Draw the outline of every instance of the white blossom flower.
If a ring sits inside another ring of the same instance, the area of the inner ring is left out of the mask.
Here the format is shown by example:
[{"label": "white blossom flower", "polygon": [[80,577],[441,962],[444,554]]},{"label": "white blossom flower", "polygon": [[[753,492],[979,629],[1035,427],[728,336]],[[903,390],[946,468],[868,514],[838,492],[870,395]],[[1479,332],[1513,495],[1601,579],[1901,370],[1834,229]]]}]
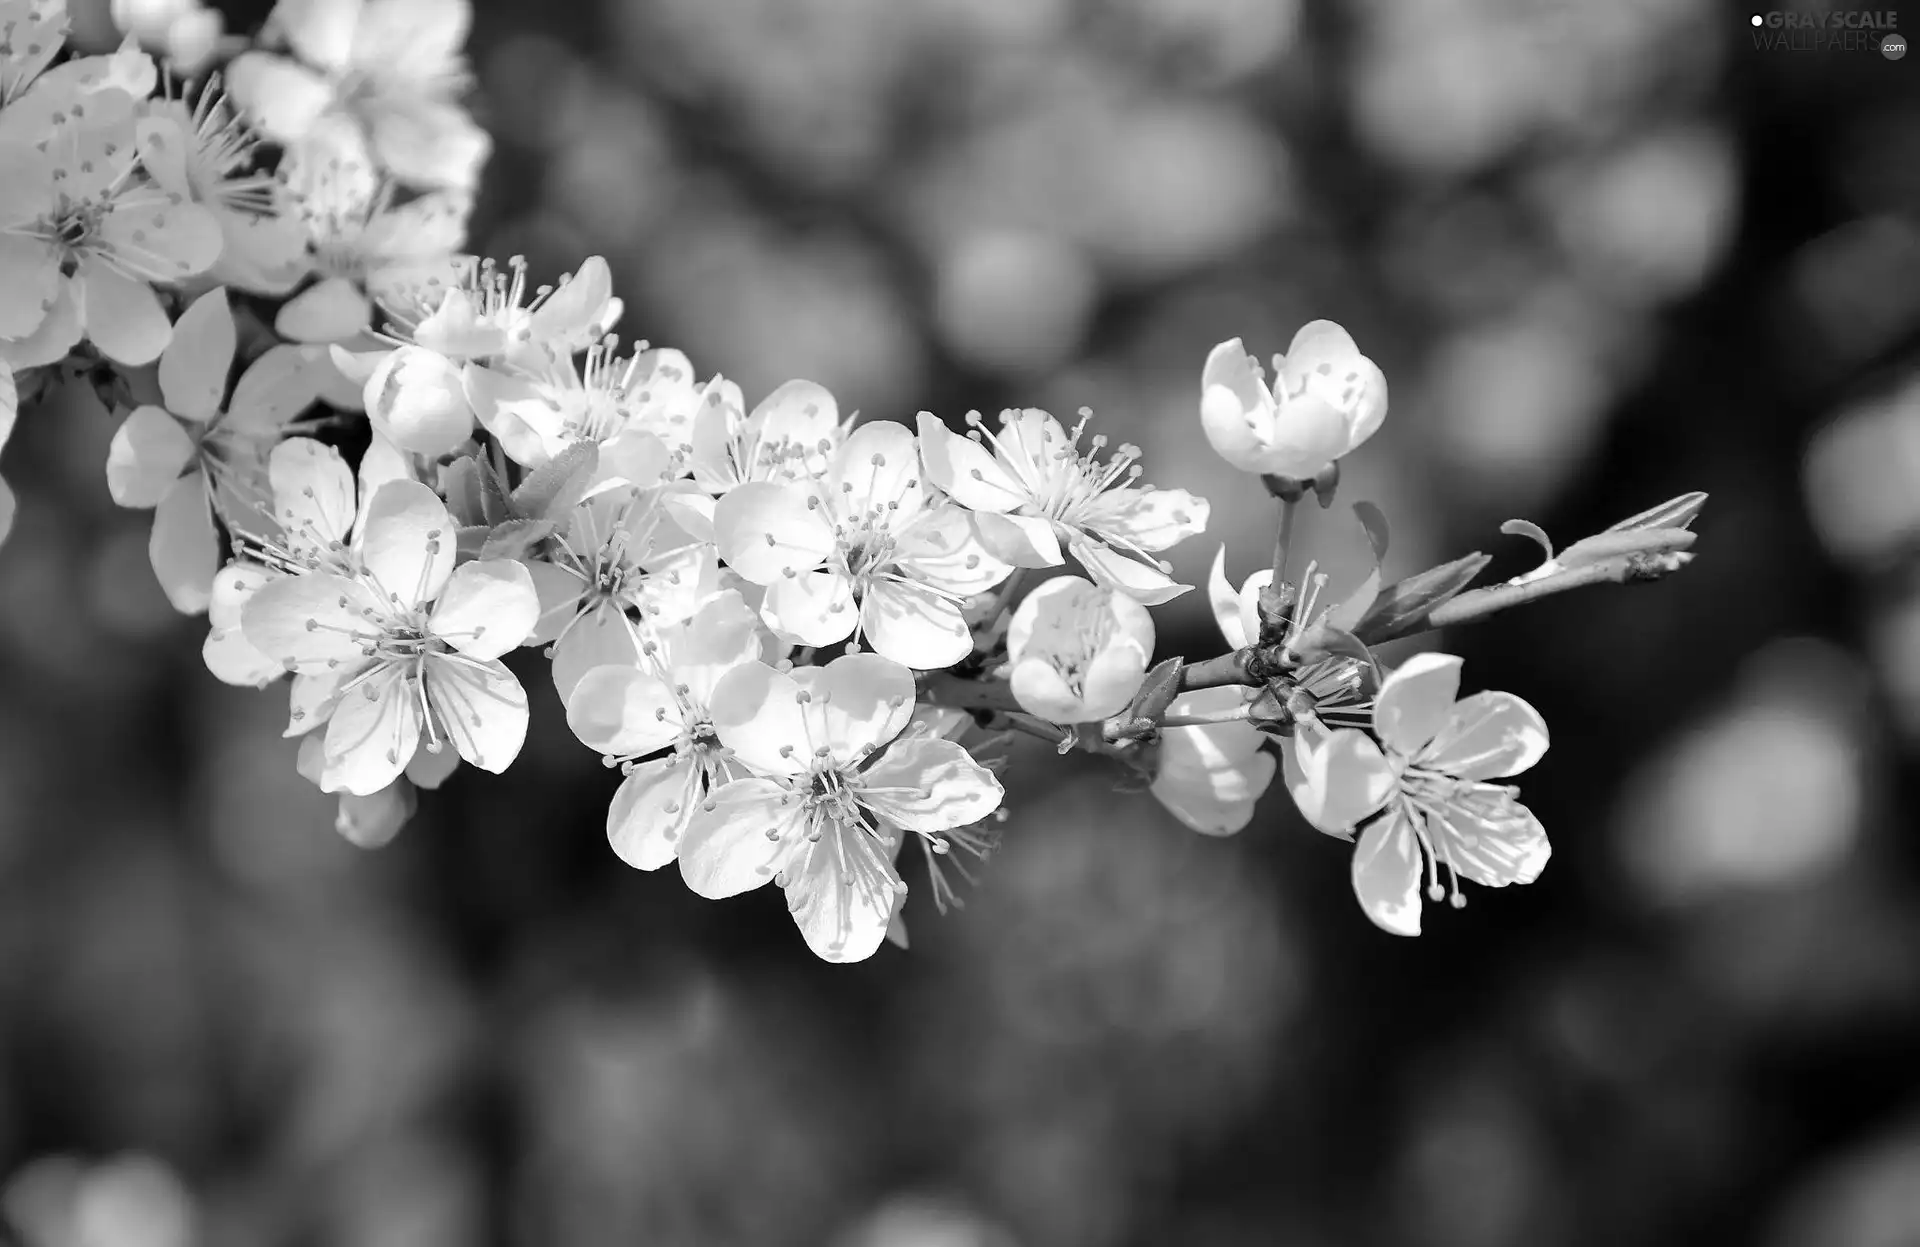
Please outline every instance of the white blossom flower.
[{"label": "white blossom flower", "polygon": [[757,774],[721,785],[704,802],[680,841],[679,861],[684,879],[699,895],[721,899],[773,881],[785,890],[791,912],[812,950],[825,960],[844,962],[868,958],[884,939],[904,885],[893,863],[899,835],[909,832],[931,837],[977,822],[997,808],[1003,794],[998,780],[952,740],[918,737],[897,741],[913,714],[915,687],[910,669],[876,654],[861,653],[785,674],[758,662],[737,666],[718,681],[708,702],[714,731],[738,762]]},{"label": "white blossom flower", "polygon": [[610,269],[602,256],[588,257],[575,273],[563,275],[554,286],[537,286],[529,299],[525,258],[512,256],[503,272],[490,258],[460,256],[446,285],[428,284],[392,293],[382,307],[389,314],[386,335],[459,361],[493,361],[538,368],[593,347],[603,339],[622,314],[623,302],[612,294]]},{"label": "white blossom flower", "polygon": [[1146,608],[1126,595],[1074,576],[1057,576],[1028,593],[1014,613],[1007,634],[1010,688],[1024,710],[1057,723],[1072,724],[1104,719],[1128,706],[1144,680],[1155,642],[1153,622]]},{"label": "white blossom flower", "polygon": [[[622,360],[608,343],[587,348],[583,365],[577,368],[571,354],[549,356],[537,366],[509,370],[469,364],[462,377],[479,421],[516,463],[537,468],[577,440],[592,440],[600,446],[601,480],[624,479],[639,485],[653,485],[672,459],[660,457],[687,442],[684,428],[677,432],[648,416],[661,402],[661,390],[679,392],[686,358],[676,351],[637,351]],[[696,407],[704,394],[686,385],[689,403]],[[663,373],[661,357],[672,356],[679,364]],[[707,388],[716,392],[722,384],[718,378]]]},{"label": "white blossom flower", "polygon": [[[1210,835],[1228,835],[1240,831],[1250,821],[1257,802],[1272,781],[1277,766],[1258,732],[1244,719],[1224,722],[1163,728],[1159,734],[1155,775],[1149,789],[1159,802],[1191,829]],[[1215,714],[1245,705],[1244,690],[1232,687],[1198,689],[1178,695],[1168,707],[1168,716],[1197,716]]]},{"label": "white blossom flower", "polygon": [[115,26],[145,49],[163,56],[173,73],[187,78],[196,75],[212,60],[218,50],[225,22],[219,11],[207,8],[201,0],[111,0],[109,11]]},{"label": "white blossom flower", "polygon": [[568,723],[580,740],[622,766],[625,776],[608,810],[607,833],[615,852],[630,865],[651,871],[673,860],[682,836],[708,792],[747,772],[730,761],[714,730],[708,703],[719,680],[735,667],[758,660],[761,652],[760,622],[735,591],[726,591],[709,598],[690,620],[654,629],[638,665],[605,665],[591,670],[575,684],[566,702]]},{"label": "white blossom flower", "polygon": [[461,368],[441,355],[421,347],[404,346],[388,354],[367,381],[362,396],[370,424],[404,451],[433,458],[455,451],[473,435],[475,412],[467,397]]},{"label": "white blossom flower", "polygon": [[775,631],[806,645],[829,645],[853,635],[882,655],[923,670],[949,666],[968,656],[974,643],[960,604],[1003,580],[1012,569],[980,547],[964,510],[929,497],[913,432],[895,422],[875,422],[858,427],[834,453],[823,478],[803,483],[751,481],[733,488],[715,507],[714,528],[721,555],[740,576],[768,587],[761,614]]},{"label": "white blossom flower", "polygon": [[541,616],[529,643],[551,645],[553,681],[564,703],[586,672],[606,664],[635,665],[656,629],[685,621],[721,587],[715,550],[709,543],[694,541],[679,529],[662,504],[662,490],[627,488],[600,493],[577,505],[565,528],[555,536],[547,559],[528,564],[541,602]]},{"label": "white blossom flower", "polygon": [[1517,789],[1486,781],[1521,773],[1538,761],[1550,744],[1545,723],[1529,704],[1512,694],[1486,691],[1457,701],[1461,659],[1427,652],[1410,658],[1383,681],[1372,712],[1379,743],[1359,729],[1297,733],[1287,756],[1288,784],[1303,815],[1320,830],[1346,837],[1362,824],[1352,863],[1353,887],[1363,909],[1377,925],[1394,934],[1419,935],[1423,872],[1428,899],[1461,905],[1460,876],[1489,887],[1532,882],[1544,868],[1552,851],[1540,823],[1517,799]]},{"label": "white blossom flower", "polygon": [[413,186],[471,189],[490,150],[490,140],[457,102],[470,81],[461,49],[472,21],[469,0],[279,0],[270,26],[284,36],[296,59],[259,51],[244,52],[228,67],[234,96],[268,134],[288,144],[302,141],[323,118],[347,117],[366,130],[381,165],[403,182]]},{"label": "white blossom flower", "polygon": [[233,112],[222,94],[212,82],[202,87],[190,106],[185,99],[162,98],[148,101],[137,126],[141,162],[161,189],[186,196],[213,214],[222,235],[222,253],[209,274],[214,281],[263,295],[283,295],[311,270],[305,225],[291,213],[283,181],[256,168],[256,136]]},{"label": "white blossom flower", "polygon": [[218,223],[204,208],[143,178],[138,162],[133,98],[116,89],[88,94],[41,145],[24,142],[0,143],[0,166],[8,171],[0,186],[0,339],[10,340],[0,352],[15,368],[58,361],[84,336],[115,362],[137,366],[157,358],[170,337],[170,324],[152,285],[178,282],[207,270],[217,260],[222,242]]},{"label": "white blossom flower", "polygon": [[1059,566],[1071,554],[1096,582],[1121,591],[1148,605],[1159,605],[1187,591],[1152,556],[1205,529],[1209,513],[1207,502],[1184,491],[1137,487],[1139,448],[1124,444],[1104,463],[1098,457],[1108,440],[1095,434],[1083,451],[1079,442],[1091,415],[1085,411],[1070,435],[1048,412],[1028,409],[1001,413],[999,433],[988,431],[977,413],[969,413],[970,434],[962,438],[929,413],[921,413],[918,424],[929,477],[946,493],[974,512],[974,522],[986,547],[1007,562],[1024,567]]},{"label": "white blossom flower", "polygon": [[[437,790],[458,766],[459,756],[452,750],[441,750],[438,754],[420,749],[402,774],[377,792],[366,795],[340,792],[334,829],[356,847],[372,849],[384,846],[401,831],[417,809],[417,789]],[[325,757],[324,740],[317,735],[303,738],[297,757],[297,772],[319,787],[324,779]]]},{"label": "white blossom flower", "polygon": [[409,308],[437,300],[458,279],[465,265],[457,253],[465,242],[472,197],[465,191],[435,191],[395,207],[393,184],[379,175],[357,131],[335,122],[322,122],[282,161],[292,209],[306,231],[312,264],[320,279],[290,299],[276,314],[274,328],[284,339],[305,343],[349,343],[372,327],[375,300]]},{"label": "white blossom flower", "polygon": [[327,681],[317,700],[329,703],[322,788],[367,795],[382,789],[406,768],[424,739],[430,753],[450,742],[464,760],[487,771],[502,772],[520,751],[528,724],[526,694],[499,657],[526,640],[539,614],[538,597],[525,567],[509,560],[477,561],[454,568],[454,523],[441,500],[424,484],[401,480],[377,491],[356,534],[357,575],[319,572],[279,579],[258,589],[242,610],[243,627],[249,643],[297,672]]},{"label": "white blossom flower", "polygon": [[1223,458],[1240,470],[1304,479],[1311,477],[1367,440],[1382,424],[1389,404],[1383,372],[1361,353],[1345,330],[1331,321],[1313,321],[1297,331],[1286,355],[1274,357],[1274,379],[1270,388],[1259,364],[1236,338],[1220,344],[1210,353],[1202,373],[1202,426],[1209,441]]},{"label": "white blossom flower", "polygon": [[831,454],[845,436],[834,397],[824,387],[806,380],[791,380],[779,386],[749,412],[743,415],[735,389],[732,402],[707,402],[700,407],[692,422],[690,468],[693,480],[710,493],[721,495],[748,481],[797,481],[825,475]]},{"label": "white blossom flower", "polygon": [[215,513],[230,518],[259,513],[266,505],[266,458],[288,424],[313,402],[316,394],[305,362],[295,347],[275,346],[253,363],[226,397],[236,346],[235,329],[223,287],[200,297],[183,313],[159,362],[159,388],[166,406],[144,405],[132,410],[113,437],[106,464],[109,491],[120,506],[156,509],[149,550],[155,574],[176,609],[192,614],[207,609],[220,558]]}]

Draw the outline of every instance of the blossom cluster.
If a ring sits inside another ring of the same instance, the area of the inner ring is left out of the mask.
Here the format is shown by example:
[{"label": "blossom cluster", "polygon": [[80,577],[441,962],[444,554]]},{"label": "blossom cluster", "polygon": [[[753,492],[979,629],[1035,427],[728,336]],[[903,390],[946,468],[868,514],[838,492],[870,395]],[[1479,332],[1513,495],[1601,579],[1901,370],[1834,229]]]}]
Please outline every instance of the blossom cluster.
[{"label": "blossom cluster", "polygon": [[[153,510],[151,566],[175,608],[208,619],[204,662],[220,681],[285,691],[300,774],[339,799],[339,830],[363,845],[383,843],[459,764],[500,773],[522,752],[532,696],[556,697],[577,739],[622,772],[605,821],[613,852],[644,871],[676,865],[688,888],[714,899],[777,883],[810,949],[826,960],[859,960],[903,933],[901,849],[916,840],[943,909],[955,850],[983,856],[997,839],[1010,737],[1018,732],[1112,757],[1183,824],[1213,836],[1242,830],[1277,772],[1311,825],[1354,842],[1353,887],[1366,914],[1389,932],[1417,933],[1422,898],[1460,900],[1459,882],[1531,882],[1549,855],[1539,824],[1500,779],[1537,762],[1548,740],[1539,715],[1507,693],[1458,698],[1459,660],[1420,654],[1386,675],[1358,631],[1380,597],[1379,576],[1330,606],[1312,569],[1297,589],[1276,565],[1232,587],[1221,550],[1207,589],[1225,643],[1238,654],[1278,647],[1288,670],[1205,682],[1179,661],[1157,664],[1153,609],[1189,591],[1160,556],[1208,527],[1207,500],[1145,482],[1140,450],[1041,410],[853,421],[821,385],[796,379],[754,398],[670,348],[621,343],[611,269],[595,256],[552,285],[464,251],[467,209],[489,142],[462,107],[467,0],[282,0],[260,37],[223,60],[195,18],[159,23],[108,56],[62,56],[63,0],[0,0],[0,442],[50,366],[69,360],[101,382],[119,417],[104,472],[115,503]],[[1330,490],[1333,466],[1382,426],[1386,380],[1337,324],[1309,324],[1267,376],[1236,340],[1218,346],[1202,367],[1198,425],[1227,462],[1250,473]]]}]

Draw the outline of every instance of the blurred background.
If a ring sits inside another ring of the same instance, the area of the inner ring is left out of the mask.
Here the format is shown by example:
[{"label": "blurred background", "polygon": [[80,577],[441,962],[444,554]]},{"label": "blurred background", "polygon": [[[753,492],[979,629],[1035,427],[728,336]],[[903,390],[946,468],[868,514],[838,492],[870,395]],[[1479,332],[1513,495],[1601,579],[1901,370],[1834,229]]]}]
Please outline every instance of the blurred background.
[{"label": "blurred background", "polygon": [[[1197,428],[1198,370],[1209,346],[1236,335],[1265,357],[1312,317],[1341,320],[1391,380],[1389,425],[1347,463],[1342,499],[1379,501],[1395,522],[1390,576],[1477,547],[1512,576],[1539,557],[1498,523],[1522,515],[1569,541],[1687,489],[1711,491],[1695,564],[1663,584],[1576,593],[1437,640],[1467,658],[1467,686],[1516,690],[1544,711],[1556,745],[1524,785],[1556,848],[1541,881],[1433,913],[1417,942],[1378,933],[1352,903],[1345,847],[1309,831],[1278,792],[1236,839],[1201,839],[1090,759],[1016,758],[1005,841],[958,913],[937,917],[912,867],[911,945],[850,968],[814,961],[772,890],[717,904],[618,863],[602,834],[613,777],[568,732],[542,677],[528,749],[506,777],[460,776],[386,849],[356,850],[332,830],[332,803],[295,774],[281,696],[223,688],[199,664],[203,625],[173,615],[145,565],[146,515],[112,508],[100,472],[113,420],[79,405],[23,421],[7,460],[21,512],[0,562],[0,1175],[0,1219],[29,1247],[1135,1247],[1532,1247],[1680,1243],[1893,1247],[1920,1238],[1920,58],[1754,47],[1748,10],[1708,0],[1380,0],[479,0],[471,43],[480,118],[496,137],[471,246],[551,277],[601,252],[628,304],[621,332],[679,348],[758,395],[791,376],[817,380],[869,417],[1091,405],[1105,431],[1143,445],[1151,481],[1208,495],[1215,525],[1175,558],[1196,585],[1221,540],[1236,584],[1270,548],[1270,502],[1213,458]],[[1221,646],[1198,592],[1159,612],[1163,652],[1207,656]],[[1346,508],[1310,515],[1303,538],[1338,561],[1357,541]],[[270,6],[222,5],[243,32]]]}]

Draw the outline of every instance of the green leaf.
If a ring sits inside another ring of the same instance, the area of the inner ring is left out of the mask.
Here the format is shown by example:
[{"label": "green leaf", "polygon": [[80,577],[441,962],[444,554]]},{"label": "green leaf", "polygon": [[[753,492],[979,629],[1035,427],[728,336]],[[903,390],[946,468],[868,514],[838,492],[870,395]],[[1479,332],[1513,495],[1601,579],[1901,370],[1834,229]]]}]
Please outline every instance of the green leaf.
[{"label": "green leaf", "polygon": [[471,457],[464,457],[447,464],[441,471],[441,486],[450,512],[457,523],[463,526],[483,525],[485,521],[481,464]]},{"label": "green leaf", "polygon": [[1184,660],[1177,656],[1165,660],[1153,667],[1147,674],[1128,711],[1128,717],[1133,720],[1143,719],[1158,723],[1179,691]]},{"label": "green leaf", "polygon": [[1388,551],[1390,540],[1390,529],[1385,515],[1378,506],[1368,501],[1361,501],[1353,504],[1353,509],[1367,534],[1376,564],[1383,562]]},{"label": "green leaf", "polygon": [[513,505],[505,482],[499,469],[484,464],[481,469],[482,497],[482,521],[490,526],[501,524],[515,517]]},{"label": "green leaf", "polygon": [[1460,593],[1482,572],[1491,560],[1487,554],[1476,552],[1396,582],[1382,590],[1372,607],[1351,631],[1365,643],[1374,644],[1416,631],[1434,608]]},{"label": "green leaf", "polygon": [[1694,491],[1677,497],[1612,525],[1605,531],[1616,532],[1640,529],[1686,529],[1703,508],[1709,496],[1706,492]]},{"label": "green leaf", "polygon": [[545,464],[529,473],[512,495],[513,510],[520,517],[558,520],[569,514],[585,493],[598,466],[599,445],[591,440],[580,440],[569,445]]},{"label": "green leaf", "polygon": [[1684,528],[1651,528],[1647,529],[1607,530],[1577,542],[1561,553],[1558,561],[1561,568],[1570,568],[1598,562],[1608,559],[1643,554],[1663,554],[1691,547],[1698,535]]},{"label": "green leaf", "polygon": [[1547,533],[1538,525],[1528,520],[1516,518],[1504,522],[1500,528],[1500,532],[1507,535],[1517,535],[1531,538],[1542,548],[1546,561],[1551,562],[1555,556],[1554,547]]},{"label": "green leaf", "polygon": [[456,563],[478,558],[490,534],[490,528],[483,524],[458,527],[456,535]]},{"label": "green leaf", "polygon": [[488,534],[478,556],[483,559],[523,559],[542,541],[552,534],[556,525],[545,519],[522,518],[509,520],[494,526]]}]

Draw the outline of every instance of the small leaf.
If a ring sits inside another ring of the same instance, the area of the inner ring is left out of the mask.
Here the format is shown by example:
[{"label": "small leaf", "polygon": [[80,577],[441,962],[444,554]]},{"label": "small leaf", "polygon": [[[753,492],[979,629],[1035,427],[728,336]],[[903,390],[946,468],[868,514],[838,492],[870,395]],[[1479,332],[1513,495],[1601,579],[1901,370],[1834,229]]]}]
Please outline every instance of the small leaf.
[{"label": "small leaf", "polygon": [[487,525],[479,524],[459,527],[456,534],[456,562],[462,562],[479,557],[482,549],[486,543],[491,531]]},{"label": "small leaf", "polygon": [[1364,642],[1374,644],[1416,631],[1434,608],[1461,592],[1482,572],[1491,560],[1487,554],[1477,552],[1401,580],[1383,589],[1371,608],[1351,631]]},{"label": "small leaf", "polygon": [[482,465],[480,474],[482,486],[482,520],[490,526],[497,525],[515,517],[513,506],[506,483],[499,469],[490,466]]},{"label": "small leaf", "polygon": [[457,523],[463,526],[483,525],[485,521],[481,464],[471,457],[464,457],[447,464],[441,471],[441,487],[450,511]]},{"label": "small leaf", "polygon": [[508,520],[492,528],[479,552],[481,559],[523,559],[536,546],[553,532],[555,526],[550,520],[523,518]]},{"label": "small leaf", "polygon": [[1128,711],[1128,718],[1134,720],[1144,719],[1157,723],[1164,715],[1168,707],[1179,691],[1181,674],[1184,664],[1183,659],[1176,656],[1163,661],[1149,670]]},{"label": "small leaf", "polygon": [[1555,556],[1554,547],[1547,533],[1538,525],[1525,519],[1515,518],[1504,522],[1499,528],[1503,534],[1529,537],[1542,548],[1546,561],[1551,562]]},{"label": "small leaf", "polygon": [[1662,554],[1687,549],[1697,538],[1697,534],[1683,528],[1609,529],[1575,543],[1560,554],[1559,564],[1564,569],[1637,554]]},{"label": "small leaf", "polygon": [[1283,737],[1292,735],[1296,721],[1288,703],[1293,687],[1289,680],[1277,679],[1268,682],[1250,703],[1247,714],[1248,720],[1259,732]]},{"label": "small leaf", "polygon": [[545,464],[529,473],[512,495],[514,510],[519,517],[558,519],[570,513],[584,494],[598,465],[599,447],[595,441],[582,440],[572,443]]},{"label": "small leaf", "polygon": [[1694,491],[1677,497],[1612,525],[1606,531],[1615,532],[1639,529],[1686,529],[1701,511],[1710,495],[1700,491]]},{"label": "small leaf", "polygon": [[1367,501],[1361,501],[1353,504],[1353,509],[1368,536],[1376,565],[1384,560],[1390,544],[1390,529],[1385,515],[1377,505]]}]

